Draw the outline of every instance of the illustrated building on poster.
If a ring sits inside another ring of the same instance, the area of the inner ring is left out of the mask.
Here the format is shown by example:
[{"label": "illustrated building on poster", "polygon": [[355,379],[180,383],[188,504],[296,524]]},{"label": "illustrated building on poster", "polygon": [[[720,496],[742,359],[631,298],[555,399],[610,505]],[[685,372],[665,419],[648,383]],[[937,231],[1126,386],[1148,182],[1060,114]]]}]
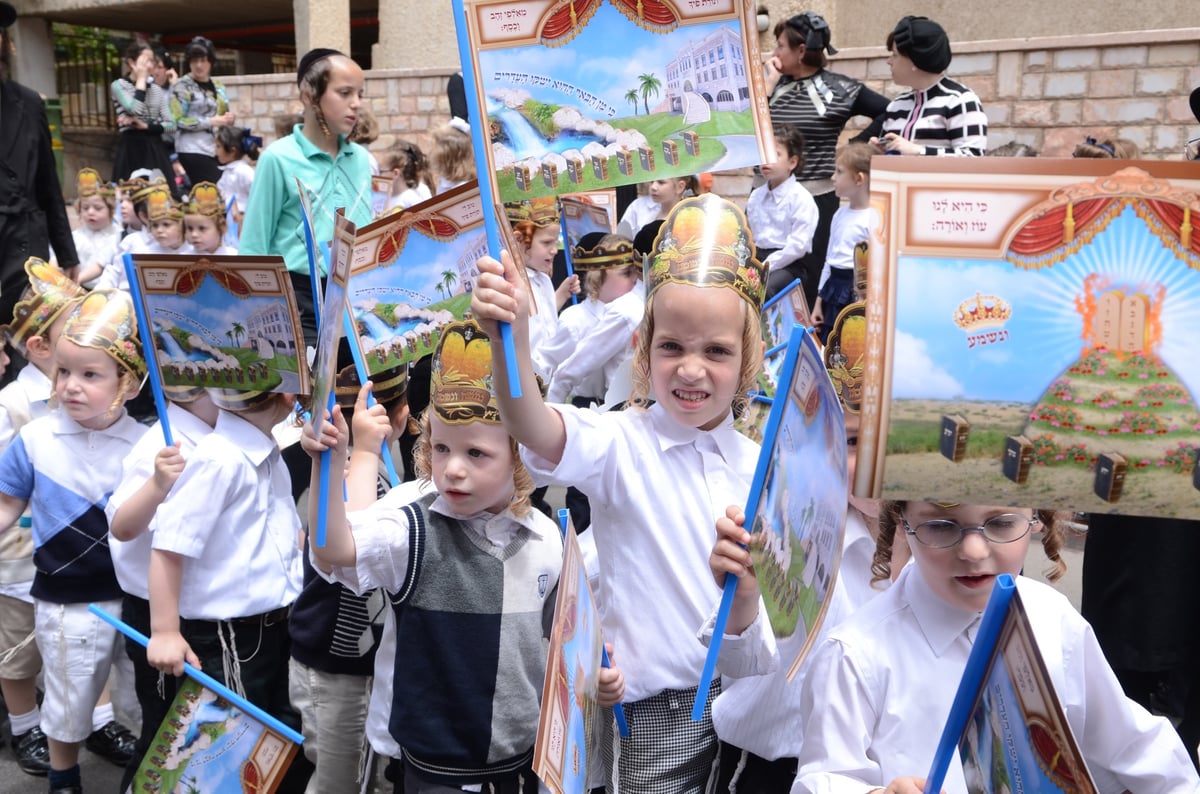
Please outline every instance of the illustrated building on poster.
[{"label": "illustrated building on poster", "polygon": [[749,108],[750,98],[745,76],[740,36],[728,26],[723,25],[701,39],[678,50],[675,59],[667,63],[667,99],[671,113],[686,114],[696,101],[704,102],[703,116],[707,120],[709,108],[739,112]]}]

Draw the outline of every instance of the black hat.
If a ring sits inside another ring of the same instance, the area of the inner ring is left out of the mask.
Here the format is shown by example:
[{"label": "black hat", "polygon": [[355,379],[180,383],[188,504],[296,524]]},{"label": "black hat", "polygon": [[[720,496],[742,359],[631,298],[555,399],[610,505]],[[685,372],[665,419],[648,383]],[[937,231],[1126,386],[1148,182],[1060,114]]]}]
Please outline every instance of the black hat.
[{"label": "black hat", "polygon": [[307,52],[299,61],[297,71],[297,86],[302,82],[306,74],[316,62],[332,56],[344,56],[342,52],[336,49],[326,48],[316,48]]},{"label": "black hat", "polygon": [[949,67],[952,57],[949,39],[944,29],[937,23],[925,17],[917,16],[906,16],[900,20],[888,38],[889,47],[894,46],[895,51],[909,58],[915,67],[930,74],[940,74]]},{"label": "black hat", "polygon": [[1200,86],[1191,92],[1189,101],[1191,110],[1199,123],[1200,121]]},{"label": "black hat", "polygon": [[0,0],[0,28],[8,28],[17,20],[17,11],[10,3]]},{"label": "black hat", "polygon": [[786,25],[795,30],[805,38],[804,45],[808,50],[824,50],[831,56],[838,52],[831,44],[831,30],[826,20],[811,10],[787,19]]}]

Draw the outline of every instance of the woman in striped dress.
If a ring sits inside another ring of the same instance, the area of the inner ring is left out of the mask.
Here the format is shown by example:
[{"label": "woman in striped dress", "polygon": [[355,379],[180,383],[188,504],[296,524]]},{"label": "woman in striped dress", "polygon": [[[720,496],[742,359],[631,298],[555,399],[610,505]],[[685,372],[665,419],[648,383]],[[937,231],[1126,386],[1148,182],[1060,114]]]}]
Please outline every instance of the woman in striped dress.
[{"label": "woman in striped dress", "polygon": [[151,75],[155,65],[155,57],[150,47],[134,42],[126,51],[123,63],[123,76],[112,83],[110,91],[117,117],[119,133],[114,165],[113,181],[127,180],[133,171],[142,168],[159,169],[165,178],[171,179],[172,166],[162,135],[175,127],[168,106],[168,96],[163,88],[155,84]]},{"label": "woman in striped dress", "polygon": [[[832,218],[840,205],[832,183],[835,155],[841,133],[851,118],[861,115],[873,119],[882,114],[888,105],[887,99],[854,79],[828,70],[826,54],[837,54],[831,44],[831,31],[825,19],[812,11],[797,15],[777,24],[774,31],[777,47],[765,66],[772,126],[790,125],[798,128],[804,136],[804,158],[797,181],[814,197],[818,207],[819,218],[810,253],[788,266],[788,270],[802,280],[809,307],[814,304],[820,272],[824,263]],[[853,139],[866,141],[872,133],[870,129]]]}]

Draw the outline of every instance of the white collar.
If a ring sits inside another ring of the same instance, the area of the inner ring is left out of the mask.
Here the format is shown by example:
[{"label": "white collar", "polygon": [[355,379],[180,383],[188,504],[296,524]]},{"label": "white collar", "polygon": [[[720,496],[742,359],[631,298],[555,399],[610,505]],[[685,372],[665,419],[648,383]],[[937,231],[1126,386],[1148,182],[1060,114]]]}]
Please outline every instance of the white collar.
[{"label": "white collar", "polygon": [[439,494],[430,505],[430,509],[446,517],[466,523],[485,537],[494,538],[503,533],[504,525],[508,524],[529,530],[532,535],[539,539],[543,537],[543,531],[537,524],[537,517],[542,515],[531,507],[523,516],[516,516],[509,506],[499,513],[482,511],[470,516],[462,516],[455,513],[449,503]]},{"label": "white collar", "polygon": [[234,444],[245,457],[256,467],[265,461],[278,446],[273,436],[266,435],[255,426],[234,412],[221,409],[218,414],[217,422],[213,430]]},{"label": "white collar", "polygon": [[16,380],[25,390],[31,402],[48,401],[52,395],[53,387],[52,380],[33,363],[29,363],[19,370]]},{"label": "white collar", "polygon": [[961,609],[948,603],[932,591],[917,564],[905,566],[897,583],[902,586],[901,597],[907,600],[927,642],[936,656],[941,657],[959,635],[961,635],[981,613]]},{"label": "white collar", "polygon": [[120,425],[127,420],[136,425],[134,421],[127,416],[125,409],[121,406],[118,418],[106,428],[98,429],[86,428],[67,415],[66,411],[59,409],[52,411],[49,415],[53,424],[53,431],[55,435],[74,435],[98,433],[110,436],[120,436],[125,428]]},{"label": "white collar", "polygon": [[738,447],[740,433],[734,428],[732,410],[717,427],[709,431],[683,426],[671,417],[662,406],[657,403],[646,410],[660,447],[664,452],[674,447],[693,443],[703,438],[708,438],[725,461],[731,460]]}]

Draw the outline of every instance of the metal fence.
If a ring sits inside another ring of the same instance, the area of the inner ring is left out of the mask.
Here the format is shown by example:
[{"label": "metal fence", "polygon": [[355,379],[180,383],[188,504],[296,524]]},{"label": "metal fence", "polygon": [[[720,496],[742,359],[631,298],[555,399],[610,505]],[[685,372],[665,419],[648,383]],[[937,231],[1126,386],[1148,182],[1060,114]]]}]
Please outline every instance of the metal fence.
[{"label": "metal fence", "polygon": [[56,29],[55,40],[56,78],[58,94],[62,103],[63,126],[69,128],[115,129],[116,123],[109,90],[110,83],[119,75],[119,56],[116,42],[99,40],[95,37],[75,36]]}]

